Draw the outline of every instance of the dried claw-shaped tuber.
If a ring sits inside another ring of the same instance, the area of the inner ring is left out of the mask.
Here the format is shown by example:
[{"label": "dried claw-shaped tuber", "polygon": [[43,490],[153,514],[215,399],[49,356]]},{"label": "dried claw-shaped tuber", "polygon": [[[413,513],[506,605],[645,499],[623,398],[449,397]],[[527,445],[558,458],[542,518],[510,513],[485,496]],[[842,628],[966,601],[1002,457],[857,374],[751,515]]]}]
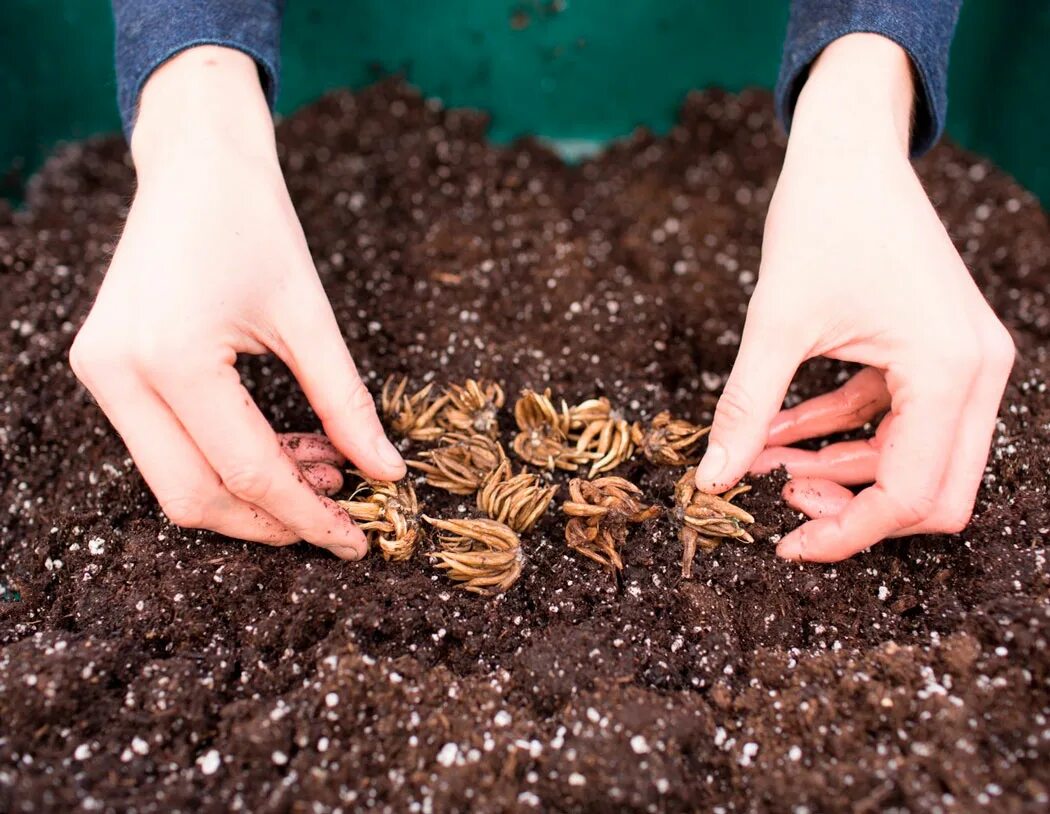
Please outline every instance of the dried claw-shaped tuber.
[{"label": "dried claw-shaped tuber", "polygon": [[498,412],[504,405],[505,399],[504,391],[497,382],[484,379],[479,380],[469,379],[462,385],[452,384],[446,389],[447,403],[437,418],[438,424],[451,431],[486,435],[495,438],[499,435]]},{"label": "dried claw-shaped tuber", "polygon": [[590,478],[614,468],[629,458],[634,453],[634,444],[630,425],[612,406],[607,397],[586,400],[570,409],[570,439],[580,455],[590,454],[593,459],[588,474]]},{"label": "dried claw-shaped tuber", "polygon": [[504,460],[485,482],[477,494],[477,507],[495,520],[505,523],[517,532],[524,532],[531,528],[548,507],[557,489],[556,485],[543,487],[538,476],[523,471],[517,475],[512,475],[510,460]]},{"label": "dried claw-shaped tuber", "polygon": [[551,470],[558,469],[569,471],[577,471],[579,467],[595,460],[593,452],[581,451],[573,447],[569,440],[572,421],[567,404],[563,400],[559,411],[551,401],[551,392],[548,388],[542,395],[531,390],[524,390],[513,409],[519,432],[513,442],[513,450],[520,458],[528,463]]},{"label": "dried claw-shaped tuber", "polygon": [[428,384],[413,394],[406,394],[408,380],[406,376],[398,380],[391,376],[384,383],[381,394],[381,408],[396,433],[417,441],[433,441],[439,439],[445,432],[445,428],[436,423],[437,416],[448,403],[450,398],[448,394],[432,396],[433,383]]},{"label": "dried claw-shaped tuber", "polygon": [[699,441],[710,432],[710,427],[701,427],[683,419],[672,418],[670,412],[665,410],[655,416],[647,428],[636,422],[633,426],[631,432],[633,443],[641,449],[646,458],[652,463],[669,466],[688,466],[696,463],[700,458]]},{"label": "dried claw-shaped tuber", "polygon": [[753,516],[731,502],[737,496],[750,491],[750,485],[739,485],[720,495],[713,495],[702,492],[695,485],[696,467],[686,471],[675,486],[676,513],[682,524],[679,536],[683,545],[682,576],[687,579],[692,576],[692,563],[698,547],[707,553],[717,548],[723,539],[737,539],[747,543],[755,541],[743,526],[754,523]]},{"label": "dried claw-shaped tuber", "polygon": [[499,441],[484,435],[469,435],[449,432],[442,440],[442,445],[434,449],[421,453],[422,460],[407,461],[409,465],[425,474],[427,484],[460,495],[468,495],[478,490],[486,480],[507,457]]},{"label": "dried claw-shaped tuber", "polygon": [[659,506],[646,506],[640,501],[641,490],[627,480],[617,477],[605,477],[591,481],[575,478],[569,482],[570,500],[563,504],[562,511],[570,517],[565,529],[566,544],[571,548],[614,571],[622,570],[623,564],[617,548],[626,541],[626,527],[628,523],[640,523],[660,513]]},{"label": "dried claw-shaped tuber", "polygon": [[440,538],[442,545],[441,550],[428,554],[438,568],[444,570],[450,578],[462,583],[461,589],[483,595],[491,595],[504,592],[516,582],[522,571],[522,559],[520,539],[515,531],[505,524],[488,518],[477,518],[458,520],[444,520],[423,516],[429,524],[445,532]]},{"label": "dried claw-shaped tuber", "polygon": [[414,489],[408,481],[395,483],[365,479],[365,488],[369,494],[362,500],[337,501],[339,505],[358,523],[371,542],[377,543],[385,560],[402,561],[409,559],[415,551],[422,534],[418,518],[419,507]]}]

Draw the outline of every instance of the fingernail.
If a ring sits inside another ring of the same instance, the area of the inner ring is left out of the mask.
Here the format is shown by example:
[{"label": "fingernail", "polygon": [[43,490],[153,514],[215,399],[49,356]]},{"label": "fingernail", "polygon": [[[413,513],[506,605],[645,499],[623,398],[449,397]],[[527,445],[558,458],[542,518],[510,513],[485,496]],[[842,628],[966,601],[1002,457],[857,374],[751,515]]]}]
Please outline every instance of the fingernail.
[{"label": "fingernail", "polygon": [[400,453],[385,436],[379,436],[376,441],[374,448],[379,458],[385,466],[391,469],[395,469],[403,472],[405,469],[405,463]]},{"label": "fingernail", "polygon": [[355,527],[355,534],[351,534],[352,540],[350,549],[351,555],[347,558],[354,561],[358,561],[364,558],[367,554],[369,550],[369,544],[366,536],[360,529]]},{"label": "fingernail", "polygon": [[720,444],[713,443],[708,446],[706,453],[698,466],[696,479],[698,484],[709,484],[714,482],[724,469],[728,460],[727,450]]}]

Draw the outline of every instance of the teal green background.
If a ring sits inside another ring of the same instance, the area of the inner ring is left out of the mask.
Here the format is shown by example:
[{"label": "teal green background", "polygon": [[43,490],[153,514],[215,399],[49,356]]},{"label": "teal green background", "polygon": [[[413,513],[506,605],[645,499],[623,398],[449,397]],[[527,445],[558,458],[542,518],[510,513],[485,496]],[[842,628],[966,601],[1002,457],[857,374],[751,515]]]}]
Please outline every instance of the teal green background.
[{"label": "teal green background", "polygon": [[[288,113],[333,87],[360,86],[391,72],[401,72],[428,95],[441,97],[448,105],[480,107],[493,113],[492,136],[498,141],[531,132],[554,139],[605,140],[628,132],[639,123],[664,131],[687,90],[716,84],[734,91],[749,85],[773,85],[787,16],[787,0],[742,2],[686,0],[382,0],[287,0],[282,56],[283,72],[278,111]],[[113,33],[108,0],[1,0],[0,11],[0,102],[4,114],[0,129],[0,194],[16,196],[20,185],[56,142],[119,129],[112,64]],[[948,132],[964,146],[989,156],[1050,203],[1050,3],[1045,0],[969,0],[964,7],[952,55]]]}]

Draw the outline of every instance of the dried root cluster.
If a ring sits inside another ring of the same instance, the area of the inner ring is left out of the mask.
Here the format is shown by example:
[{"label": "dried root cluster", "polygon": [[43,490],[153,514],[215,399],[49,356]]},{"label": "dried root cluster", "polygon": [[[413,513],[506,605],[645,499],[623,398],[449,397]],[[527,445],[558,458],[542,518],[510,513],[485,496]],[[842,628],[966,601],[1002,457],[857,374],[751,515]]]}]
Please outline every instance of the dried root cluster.
[{"label": "dried root cluster", "polygon": [[486,435],[450,433],[441,438],[441,446],[421,453],[422,460],[408,461],[409,465],[423,473],[429,485],[459,495],[467,495],[475,493],[507,458],[500,442]]},{"label": "dried root cluster", "polygon": [[547,469],[575,472],[586,466],[590,478],[614,468],[630,458],[634,451],[631,427],[605,397],[590,399],[570,408],[563,399],[557,408],[552,399],[551,391],[547,389],[542,394],[529,390],[525,390],[515,407],[515,417],[519,431],[513,442],[514,452],[526,462]]},{"label": "dried root cluster", "polygon": [[366,533],[371,543],[378,545],[385,560],[402,561],[409,559],[415,551],[422,535],[418,518],[419,508],[415,492],[411,484],[406,481],[397,483],[369,480],[365,480],[363,500],[352,499],[338,502]]},{"label": "dried root cluster", "polygon": [[555,407],[549,389],[542,394],[526,389],[515,405],[514,414],[519,431],[514,439],[512,447],[519,458],[532,465],[551,470],[557,469],[576,472],[580,465],[587,462],[587,457],[580,455],[567,444],[572,422],[567,405],[563,400],[559,408]]},{"label": "dried root cluster", "polygon": [[407,393],[408,381],[406,377],[396,381],[392,376],[385,381],[380,400],[382,412],[390,422],[392,429],[398,434],[416,441],[433,441],[438,439],[446,432],[436,421],[437,414],[448,404],[448,394],[435,395],[433,383],[429,383],[414,393]]},{"label": "dried root cluster", "polygon": [[484,435],[496,439],[499,433],[498,412],[505,404],[505,394],[497,382],[468,379],[463,385],[451,384],[443,392],[437,393],[432,382],[412,393],[408,393],[408,379],[389,377],[384,384],[381,396],[381,409],[395,432],[415,441],[436,441],[449,432]]},{"label": "dried root cluster", "polygon": [[633,442],[642,452],[646,459],[655,464],[670,466],[687,466],[697,463],[700,457],[700,441],[710,432],[710,427],[702,427],[683,419],[673,419],[669,411],[662,411],[654,417],[647,428],[636,422],[631,429],[631,437]]},{"label": "dried root cluster", "polygon": [[484,435],[497,439],[499,434],[498,412],[505,404],[505,395],[499,384],[488,380],[476,380],[470,379],[463,385],[451,384],[445,392],[449,400],[437,417],[438,423],[447,430]]},{"label": "dried root cluster", "polygon": [[602,397],[585,401],[570,410],[572,430],[570,437],[575,443],[575,448],[582,453],[587,453],[592,459],[588,474],[590,478],[615,468],[633,455],[634,447],[630,425],[612,406],[607,398]]},{"label": "dried root cluster", "polygon": [[622,570],[623,564],[618,548],[626,541],[627,524],[644,522],[660,513],[659,506],[646,506],[641,500],[641,490],[627,480],[617,477],[605,477],[591,481],[575,478],[569,484],[570,500],[564,503],[562,510],[569,518],[565,530],[566,544],[572,549],[614,571]]},{"label": "dried root cluster", "polygon": [[518,533],[528,531],[546,510],[552,501],[558,487],[554,485],[544,485],[537,475],[523,471],[513,476],[510,462],[505,459],[488,478],[477,493],[477,507],[492,519],[503,522]]},{"label": "dried root cluster", "polygon": [[491,595],[505,591],[515,583],[521,574],[522,565],[521,542],[517,534],[506,524],[487,518],[478,518],[459,520],[444,520],[423,516],[427,523],[446,533],[440,536],[441,549],[429,555],[439,569],[444,570],[450,578],[461,583],[464,590],[484,595]]},{"label": "dried root cluster", "polygon": [[[431,560],[464,590],[489,595],[507,590],[521,575],[523,559],[521,535],[529,531],[550,506],[559,487],[546,476],[523,469],[516,474],[500,441],[499,413],[507,401],[501,385],[488,379],[472,379],[440,389],[431,383],[411,392],[407,378],[386,380],[381,395],[381,410],[394,431],[412,441],[437,443],[408,464],[423,474],[427,485],[458,495],[475,495],[476,507],[488,517],[450,520],[421,516],[441,533],[439,549],[428,553]],[[656,517],[662,509],[643,500],[641,490],[625,478],[603,475],[630,459],[638,450],[652,464],[679,467],[697,463],[708,429],[662,411],[647,424],[628,422],[606,397],[592,398],[573,406],[545,391],[524,390],[512,409],[517,429],[511,445],[514,454],[527,464],[550,472],[586,473],[569,481],[569,498],[563,505],[567,547],[615,572],[624,568],[620,551],[626,540],[628,526]],[[745,529],[754,519],[731,501],[750,488],[743,485],[720,496],[699,493],[694,484],[695,469],[688,470],[675,488],[675,517],[679,519],[683,576],[689,578],[696,550],[711,551],[724,539],[753,540]],[[354,497],[340,504],[358,521],[387,559],[401,561],[411,558],[423,536],[416,494],[410,485],[365,481],[362,498]]]},{"label": "dried root cluster", "polygon": [[705,493],[697,488],[695,482],[696,471],[695,467],[686,471],[676,485],[675,492],[676,509],[681,521],[680,538],[683,545],[682,576],[690,579],[692,572],[692,564],[697,548],[707,552],[713,551],[725,539],[735,539],[747,543],[754,542],[753,538],[743,526],[754,523],[754,517],[731,502],[736,497],[750,490],[750,486],[740,485],[718,496]]}]

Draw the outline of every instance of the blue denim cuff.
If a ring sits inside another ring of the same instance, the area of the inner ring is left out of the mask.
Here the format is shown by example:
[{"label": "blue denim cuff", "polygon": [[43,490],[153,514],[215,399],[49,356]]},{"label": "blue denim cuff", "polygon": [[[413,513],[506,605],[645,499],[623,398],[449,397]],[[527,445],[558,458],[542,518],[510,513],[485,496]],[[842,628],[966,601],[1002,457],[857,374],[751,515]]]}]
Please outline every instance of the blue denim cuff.
[{"label": "blue denim cuff", "polygon": [[792,4],[780,73],[775,91],[777,114],[785,128],[789,130],[797,98],[807,76],[810,65],[823,49],[834,40],[851,33],[864,32],[880,34],[898,43],[910,57],[919,81],[916,93],[915,116],[911,140],[911,153],[914,158],[931,148],[943,131],[947,109],[947,71],[950,46],[962,0],[798,0],[793,0]]},{"label": "blue denim cuff", "polygon": [[155,69],[178,53],[197,45],[218,45],[237,49],[251,56],[257,63],[264,92],[272,110],[277,95],[279,71],[281,0],[112,0],[116,32],[115,49],[118,101],[125,135],[130,140],[142,87]]}]

